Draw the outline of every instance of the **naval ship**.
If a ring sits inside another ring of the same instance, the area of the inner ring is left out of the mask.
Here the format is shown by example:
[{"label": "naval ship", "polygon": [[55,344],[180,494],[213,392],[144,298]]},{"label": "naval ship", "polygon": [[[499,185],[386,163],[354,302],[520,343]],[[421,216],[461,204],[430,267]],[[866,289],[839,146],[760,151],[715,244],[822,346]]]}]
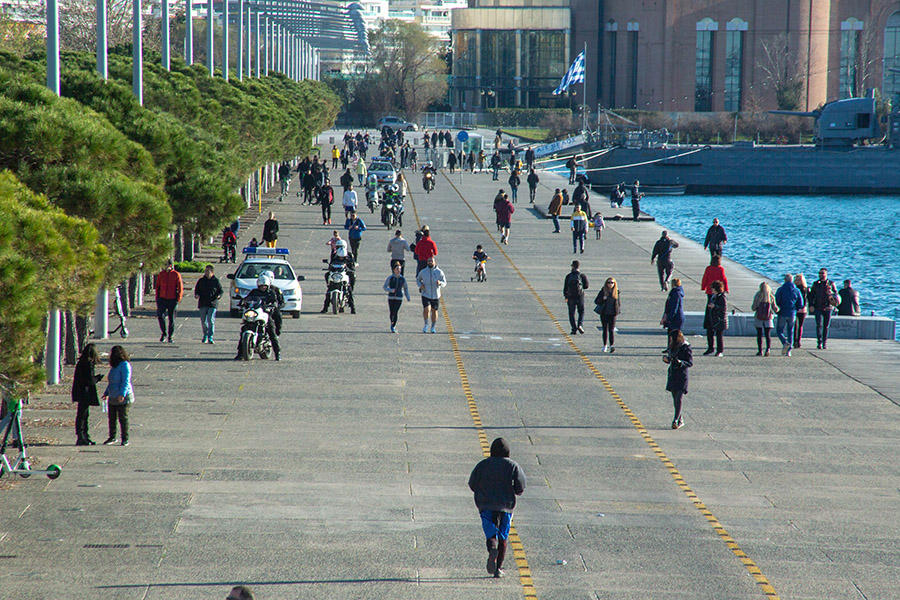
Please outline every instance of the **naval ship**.
[{"label": "naval ship", "polygon": [[833,101],[812,112],[769,111],[775,113],[815,118],[814,145],[758,145],[750,141],[720,146],[672,145],[670,134],[664,130],[653,132],[631,132],[626,138],[596,143],[586,156],[584,168],[592,186],[604,191],[619,183],[631,184],[638,179],[645,193],[741,194],[801,194],[900,195],[900,113],[896,110],[887,117],[887,135],[881,135],[876,112],[874,92],[865,97]]}]

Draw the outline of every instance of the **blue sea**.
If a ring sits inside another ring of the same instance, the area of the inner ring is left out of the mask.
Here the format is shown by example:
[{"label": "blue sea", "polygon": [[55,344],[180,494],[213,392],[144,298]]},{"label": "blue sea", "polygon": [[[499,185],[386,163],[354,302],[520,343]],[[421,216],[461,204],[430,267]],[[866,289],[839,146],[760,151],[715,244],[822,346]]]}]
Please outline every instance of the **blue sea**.
[{"label": "blue sea", "polygon": [[[726,256],[776,281],[786,272],[803,272],[811,285],[820,267],[828,268],[830,278],[840,288],[844,279],[849,279],[859,292],[862,313],[889,317],[900,323],[900,197],[772,196],[686,196],[646,196],[641,203],[642,210],[655,217],[658,223],[702,244],[713,218],[718,217],[727,234]],[[896,336],[900,340],[900,324]]]}]

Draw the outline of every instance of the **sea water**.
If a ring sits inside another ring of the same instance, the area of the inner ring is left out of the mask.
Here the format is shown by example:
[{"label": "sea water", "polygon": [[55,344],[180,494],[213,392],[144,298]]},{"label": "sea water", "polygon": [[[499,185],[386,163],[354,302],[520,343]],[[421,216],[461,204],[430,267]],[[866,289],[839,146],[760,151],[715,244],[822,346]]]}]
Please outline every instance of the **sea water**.
[{"label": "sea water", "polygon": [[[641,209],[656,218],[658,223],[702,244],[713,218],[718,218],[728,237],[724,255],[780,283],[784,273],[804,273],[809,285],[818,277],[818,270],[824,266],[839,290],[846,278],[859,293],[861,313],[889,317],[900,323],[900,197],[777,196],[645,196],[641,202]],[[896,337],[900,340],[900,324]]]}]

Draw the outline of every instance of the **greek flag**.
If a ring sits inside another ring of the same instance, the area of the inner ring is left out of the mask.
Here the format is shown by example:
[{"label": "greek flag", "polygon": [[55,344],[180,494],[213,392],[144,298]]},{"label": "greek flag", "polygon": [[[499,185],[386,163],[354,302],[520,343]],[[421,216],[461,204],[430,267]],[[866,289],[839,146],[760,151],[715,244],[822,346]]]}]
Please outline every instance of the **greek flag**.
[{"label": "greek flag", "polygon": [[553,93],[555,96],[563,93],[572,85],[576,83],[583,83],[585,80],[585,54],[583,50],[576,58],[562,79],[559,85]]}]

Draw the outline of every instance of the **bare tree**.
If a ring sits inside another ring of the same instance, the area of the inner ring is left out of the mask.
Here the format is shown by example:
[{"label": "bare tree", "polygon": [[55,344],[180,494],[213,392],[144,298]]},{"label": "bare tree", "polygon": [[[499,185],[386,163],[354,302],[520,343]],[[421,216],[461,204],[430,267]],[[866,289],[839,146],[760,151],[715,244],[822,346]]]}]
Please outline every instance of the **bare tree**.
[{"label": "bare tree", "polygon": [[805,79],[798,65],[795,53],[790,51],[786,34],[782,33],[777,35],[761,39],[760,44],[763,51],[763,58],[756,66],[765,73],[763,84],[774,90],[778,108],[784,110],[795,110],[800,106],[804,87]]},{"label": "bare tree", "polygon": [[[92,0],[69,0],[60,4],[60,46],[62,50],[94,52],[96,48],[96,2]],[[108,46],[112,47],[132,41],[132,0],[108,0],[107,7],[107,26]]]}]

